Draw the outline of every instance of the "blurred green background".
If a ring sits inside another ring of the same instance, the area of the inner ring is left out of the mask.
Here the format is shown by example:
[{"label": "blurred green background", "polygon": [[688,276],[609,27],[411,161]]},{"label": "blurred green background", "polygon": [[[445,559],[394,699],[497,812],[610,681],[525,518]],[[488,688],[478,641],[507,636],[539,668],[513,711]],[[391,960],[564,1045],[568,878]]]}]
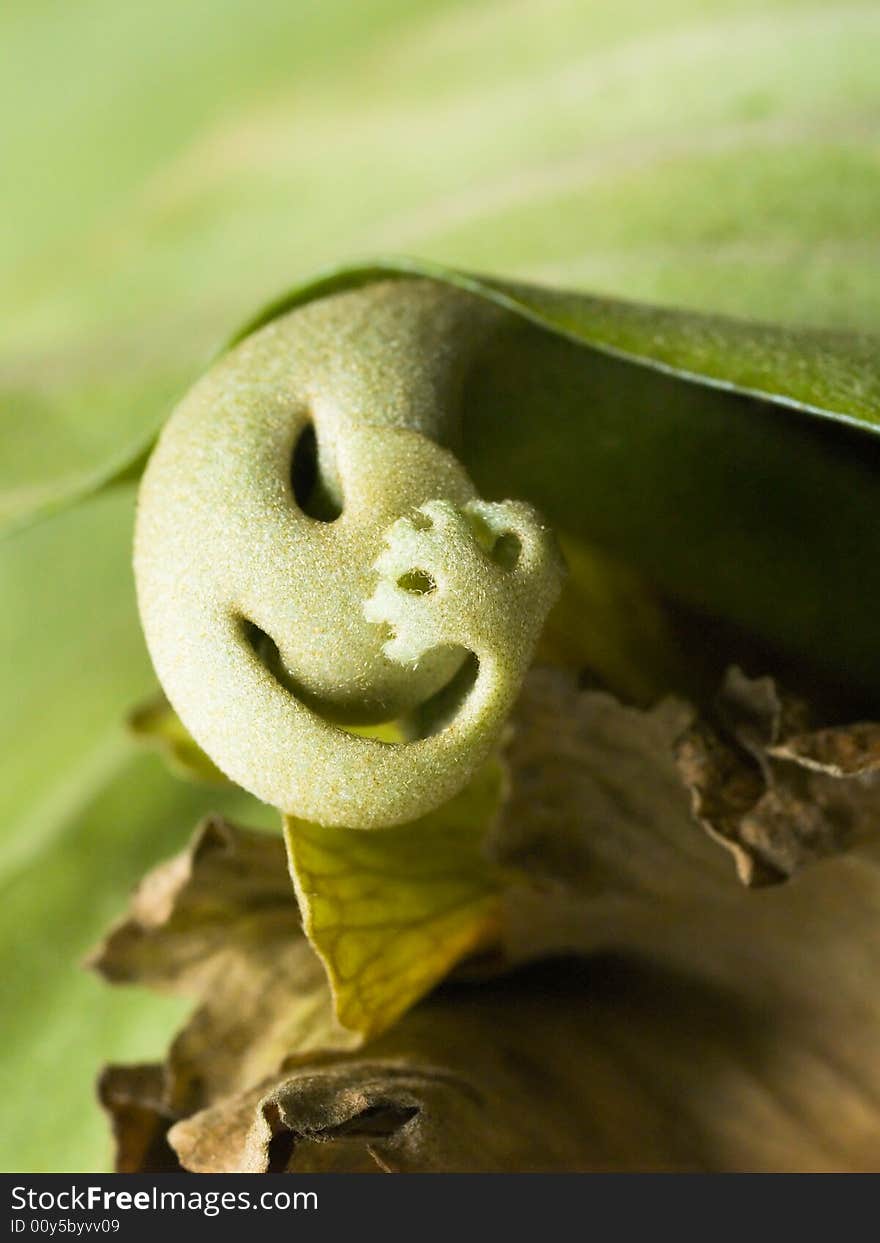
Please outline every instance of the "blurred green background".
[{"label": "blurred green background", "polygon": [[[506,0],[482,3],[453,0],[318,0],[113,3],[108,0],[7,0],[0,13],[3,202],[0,238],[0,491],[11,508],[46,496],[72,472],[105,464],[157,421],[218,345],[261,302],[325,265],[397,252],[626,296],[769,318],[876,330],[880,322],[880,12],[877,2],[827,4],[790,0]],[[153,684],[135,613],[129,560],[133,494],[125,488],[11,536],[0,548],[2,711],[0,715],[0,868],[3,965],[0,1170],[100,1170],[109,1164],[109,1144],[91,1085],[102,1061],[158,1056],[183,1006],[100,986],[77,965],[146,866],[182,845],[199,814],[214,807],[254,820],[252,801],[176,783],[153,757],[133,752],[119,722]]]}]

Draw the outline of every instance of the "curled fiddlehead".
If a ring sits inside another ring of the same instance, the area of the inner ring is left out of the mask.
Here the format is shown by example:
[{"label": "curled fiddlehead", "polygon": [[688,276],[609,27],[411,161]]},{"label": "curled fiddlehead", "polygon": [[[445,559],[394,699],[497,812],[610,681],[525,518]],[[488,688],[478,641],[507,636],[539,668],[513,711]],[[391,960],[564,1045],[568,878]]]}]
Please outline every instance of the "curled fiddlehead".
[{"label": "curled fiddlehead", "polygon": [[[168,421],[141,484],[135,542],[135,566],[140,610],[151,655],[165,691],[194,737],[227,775],[268,803],[315,822],[369,829],[416,819],[457,792],[492,748],[515,699],[544,619],[559,590],[562,566],[551,534],[533,508],[519,501],[482,501],[456,456],[459,396],[474,349],[492,333],[499,312],[466,294],[419,280],[376,284],[292,310],[245,339],[199,382]],[[394,737],[364,736],[364,728],[394,721]]]}]

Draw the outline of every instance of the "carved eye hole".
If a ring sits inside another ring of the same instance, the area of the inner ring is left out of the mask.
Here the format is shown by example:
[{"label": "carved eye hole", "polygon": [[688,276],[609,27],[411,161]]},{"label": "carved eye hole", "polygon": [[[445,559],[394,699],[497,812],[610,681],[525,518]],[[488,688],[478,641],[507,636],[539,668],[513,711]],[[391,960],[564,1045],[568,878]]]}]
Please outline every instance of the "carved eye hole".
[{"label": "carved eye hole", "polygon": [[516,568],[522,552],[522,541],[512,530],[499,534],[480,514],[471,514],[469,518],[472,531],[478,544],[498,566],[505,570],[510,571]]},{"label": "carved eye hole", "polygon": [[308,422],[297,439],[291,458],[290,473],[291,491],[297,504],[306,515],[318,521],[329,523],[334,521],[342,514],[342,506],[328,493],[321,475],[317,438],[314,423]]},{"label": "carved eye hole", "polygon": [[507,570],[513,570],[516,566],[522,551],[522,545],[519,537],[512,533],[507,533],[500,536],[490,550],[491,557],[498,565]]}]

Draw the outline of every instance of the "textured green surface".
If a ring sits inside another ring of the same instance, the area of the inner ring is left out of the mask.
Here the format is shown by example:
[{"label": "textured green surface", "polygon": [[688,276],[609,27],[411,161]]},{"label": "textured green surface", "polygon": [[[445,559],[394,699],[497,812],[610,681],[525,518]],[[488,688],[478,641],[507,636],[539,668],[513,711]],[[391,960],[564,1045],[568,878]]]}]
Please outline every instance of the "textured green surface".
[{"label": "textured green surface", "polygon": [[[460,791],[497,743],[564,577],[553,533],[529,505],[505,497],[492,504],[480,499],[450,447],[460,439],[458,400],[467,367],[495,326],[490,307],[432,282],[383,282],[299,308],[250,336],[214,366],[167,422],[139,489],[134,562],[141,622],[157,674],[169,699],[200,746],[232,780],[281,811],[322,824],[379,830],[421,818]],[[317,443],[314,484],[291,484],[291,463],[309,427]],[[344,726],[400,721],[406,737],[397,743],[352,734]],[[332,522],[315,520],[309,494],[318,491],[340,511]]]},{"label": "textured green surface", "polygon": [[[7,67],[2,75],[4,209],[0,253],[0,483],[4,491],[38,487],[43,501],[124,454],[153,429],[224,338],[261,302],[323,266],[388,251],[412,253],[460,267],[714,311],[868,331],[880,329],[877,125],[880,13],[873,1],[835,5],[761,0],[446,4],[366,3],[129,5],[92,0],[79,6],[16,2],[3,6],[0,37]],[[171,1016],[153,1000],[103,993],[71,966],[145,864],[183,842],[198,812],[220,803],[217,794],[173,787],[148,758],[121,775],[112,740],[118,721],[151,682],[136,623],[129,573],[130,501],[120,496],[18,536],[0,551],[3,600],[2,853],[16,868],[3,931],[5,1013],[18,1012],[5,1048],[1,1169],[99,1168],[107,1157],[100,1119],[87,1105],[90,1078],[100,1060],[157,1051]]]},{"label": "textured green surface", "polygon": [[480,490],[492,497],[520,496],[535,504],[551,524],[627,561],[673,596],[712,615],[723,617],[876,696],[880,683],[871,601],[880,598],[880,549],[876,517],[880,495],[880,339],[871,335],[768,326],[706,315],[644,307],[409,263],[338,272],[280,298],[243,329],[245,334],[296,306],[394,275],[429,274],[453,300],[467,293],[497,312],[491,336],[475,345],[477,329],[438,331],[438,346],[473,357],[460,400],[460,455]]}]

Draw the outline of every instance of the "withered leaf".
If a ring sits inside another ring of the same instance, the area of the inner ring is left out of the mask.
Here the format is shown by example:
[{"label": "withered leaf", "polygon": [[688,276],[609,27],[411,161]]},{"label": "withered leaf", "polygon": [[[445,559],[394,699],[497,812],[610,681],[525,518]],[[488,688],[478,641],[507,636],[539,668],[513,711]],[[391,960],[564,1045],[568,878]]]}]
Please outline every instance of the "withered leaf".
[{"label": "withered leaf", "polygon": [[182,1168],[167,1141],[167,1132],[177,1117],[166,1105],[166,1072],[161,1064],[106,1067],[99,1077],[97,1088],[99,1101],[110,1119],[115,1145],[115,1173],[150,1173],[179,1172]]},{"label": "withered leaf", "polygon": [[679,741],[677,750],[680,772],[691,793],[693,812],[710,834],[733,854],[740,879],[747,885],[773,883],[790,877],[803,867],[877,835],[880,792],[880,725],[865,723],[812,730],[806,705],[781,693],[770,678],[750,679],[736,668],[729,670],[717,702],[718,725],[700,722]]},{"label": "withered leaf", "polygon": [[654,1167],[685,1166],[696,1157],[685,1142],[666,1148],[660,1126],[641,1127],[652,1090],[631,1089],[597,1039],[609,1016],[596,1011],[587,981],[556,969],[508,982],[447,990],[410,1012],[400,1024],[371,1045],[369,1053],[280,1077],[264,1089],[176,1124],[169,1138],[185,1167],[202,1171],[306,1172],[342,1169],[377,1172],[582,1170],[644,1162]]},{"label": "withered leaf", "polygon": [[877,1035],[876,1012],[871,1026],[851,1017],[841,1042],[840,1014],[832,1005],[825,1016],[839,1025],[821,1040],[821,1013],[802,1031],[803,1007],[786,1016],[787,995],[768,1011],[759,995],[629,954],[596,957],[579,968],[553,964],[478,985],[446,987],[413,1010],[365,1051],[282,1074],[262,1087],[175,1124],[168,1137],[184,1167],[195,1171],[300,1172],[347,1170],[381,1172],[655,1170],[871,1170],[880,1164],[877,1066],[861,1067],[865,1035]]},{"label": "withered leaf", "polygon": [[822,729],[804,734],[796,734],[769,748],[769,754],[775,758],[791,760],[807,768],[836,777],[863,776],[880,770],[880,725],[873,722],[860,722],[848,726]]},{"label": "withered leaf", "polygon": [[148,874],[134,896],[129,914],[112,929],[89,963],[112,983],[137,983],[197,998],[198,1007],[169,1050],[162,1106],[174,1115],[200,1108],[221,1096],[244,1090],[275,1072],[294,1049],[303,1058],[318,1050],[349,1047],[358,1039],[341,1028],[335,1020],[323,970],[303,935],[280,837],[238,828],[218,818],[209,818],[197,829],[188,850]]},{"label": "withered leaf", "polygon": [[[504,869],[501,940],[493,965],[509,974],[445,984],[360,1050],[320,1042],[279,1017],[285,1006],[298,1016],[305,990],[331,1008],[324,976],[280,966],[271,1005],[277,1032],[266,1048],[262,1019],[242,982],[250,963],[263,981],[286,936],[311,957],[288,892],[286,933],[279,915],[287,881],[279,841],[224,827],[220,840],[243,842],[237,871],[214,846],[190,860],[187,883],[211,930],[201,943],[216,965],[218,932],[226,925],[242,966],[239,980],[256,1055],[222,1049],[233,991],[222,1013],[203,1003],[202,1047],[219,1048],[204,1089],[172,1109],[147,1075],[140,1104],[172,1122],[167,1139],[183,1167],[194,1171],[707,1169],[712,1170],[868,1170],[880,1168],[880,995],[880,837],[868,837],[868,821],[876,823],[880,793],[870,772],[845,781],[764,753],[804,733],[804,716],[764,680],[738,716],[730,705],[712,732],[758,778],[742,786],[745,805],[782,763],[846,789],[857,787],[865,833],[855,849],[795,873],[786,884],[755,890],[739,885],[727,857],[695,823],[674,756],[677,740],[696,727],[693,708],[670,700],[645,713],[622,705],[604,693],[579,691],[572,678],[556,669],[530,676],[508,748],[509,792],[488,845],[491,866]],[[201,981],[198,941],[183,952],[185,920],[167,920],[176,976]],[[146,933],[130,929],[110,946],[140,946]],[[146,954],[148,976],[168,982]],[[256,899],[251,903],[246,872],[253,867]],[[174,905],[183,911],[179,863]],[[734,680],[734,702],[749,690]]]},{"label": "withered leaf", "polygon": [[514,716],[506,754],[510,791],[489,840],[489,854],[502,865],[515,868],[533,881],[560,882],[581,898],[601,894],[653,896],[656,900],[714,886],[724,890],[728,880],[723,862],[692,824],[685,793],[673,761],[673,745],[694,719],[693,707],[670,698],[648,711],[625,707],[608,693],[580,690],[574,677],[549,666],[531,671]]}]

